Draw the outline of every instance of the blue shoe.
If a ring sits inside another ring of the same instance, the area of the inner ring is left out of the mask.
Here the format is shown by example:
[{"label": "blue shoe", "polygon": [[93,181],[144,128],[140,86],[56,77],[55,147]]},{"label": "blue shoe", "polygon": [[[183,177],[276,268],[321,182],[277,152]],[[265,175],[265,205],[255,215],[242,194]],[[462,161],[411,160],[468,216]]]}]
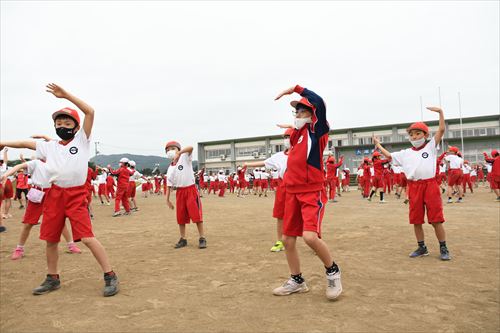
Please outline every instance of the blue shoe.
[{"label": "blue shoe", "polygon": [[410,258],[414,258],[424,256],[428,256],[429,254],[429,253],[426,246],[422,247],[419,246],[414,252],[409,255]]},{"label": "blue shoe", "polygon": [[451,260],[451,257],[447,248],[447,247],[444,246],[440,248],[440,259],[444,261],[449,260]]},{"label": "blue shoe", "polygon": [[0,233],[3,232],[4,232],[8,229],[4,226],[0,226]]}]

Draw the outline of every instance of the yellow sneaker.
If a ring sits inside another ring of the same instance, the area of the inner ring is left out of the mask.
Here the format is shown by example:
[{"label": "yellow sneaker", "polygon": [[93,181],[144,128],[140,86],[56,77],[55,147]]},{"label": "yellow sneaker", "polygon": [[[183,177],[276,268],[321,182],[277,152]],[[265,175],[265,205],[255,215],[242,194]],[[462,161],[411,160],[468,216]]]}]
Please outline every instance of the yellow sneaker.
[{"label": "yellow sneaker", "polygon": [[282,241],[277,241],[273,247],[271,248],[271,252],[277,252],[284,251],[285,249],[285,248]]}]

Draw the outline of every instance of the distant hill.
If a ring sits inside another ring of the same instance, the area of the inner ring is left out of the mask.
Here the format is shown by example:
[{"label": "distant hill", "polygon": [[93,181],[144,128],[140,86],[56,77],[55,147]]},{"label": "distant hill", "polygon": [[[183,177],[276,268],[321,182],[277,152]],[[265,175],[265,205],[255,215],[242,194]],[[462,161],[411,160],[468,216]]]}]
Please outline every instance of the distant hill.
[{"label": "distant hill", "polygon": [[[112,155],[97,155],[93,157],[90,161],[98,165],[103,166],[111,165],[114,169],[118,167],[119,160],[123,157],[125,157],[136,162],[137,168],[140,171],[147,169],[153,170],[158,163],[160,165],[160,173],[166,173],[167,168],[171,161],[165,157],[155,156],[136,155],[130,154],[114,154]],[[197,161],[193,161],[193,166],[194,170],[197,170]]]}]

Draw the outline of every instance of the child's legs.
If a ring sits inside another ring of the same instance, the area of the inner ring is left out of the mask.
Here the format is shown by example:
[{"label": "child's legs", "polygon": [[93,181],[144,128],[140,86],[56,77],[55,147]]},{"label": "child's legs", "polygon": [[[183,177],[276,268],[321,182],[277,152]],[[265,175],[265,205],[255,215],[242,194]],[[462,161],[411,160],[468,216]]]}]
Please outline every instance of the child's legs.
[{"label": "child's legs", "polygon": [[184,224],[178,224],[179,226],[179,230],[181,238],[186,238],[186,225]]},{"label": "child's legs", "polygon": [[46,252],[47,262],[48,274],[58,274],[58,268],[57,270],[58,260],[58,244],[56,241],[55,243],[46,241]]},{"label": "child's legs", "polygon": [[294,236],[288,236],[284,235],[283,241],[285,248],[285,252],[289,268],[292,275],[296,275],[301,273],[300,268],[300,262],[298,252],[296,246],[296,237]]},{"label": "child's legs", "polygon": [[96,259],[101,268],[104,273],[112,271],[107,254],[104,247],[102,245],[96,238],[92,237],[87,237],[89,238],[83,237],[85,238],[81,238],[82,243],[87,246],[92,253]]},{"label": "child's legs", "polygon": [[417,241],[417,242],[424,241],[424,236],[423,225],[421,224],[414,224],[414,230]]},{"label": "child's legs", "polygon": [[283,227],[283,219],[279,219],[278,217],[277,222],[277,240],[282,240],[283,238],[283,231],[282,233]]},{"label": "child's legs", "polygon": [[438,240],[440,242],[446,241],[446,236],[444,228],[443,223],[433,223],[431,224],[434,228],[435,233]]},{"label": "child's legs", "polygon": [[118,191],[117,192],[115,198],[115,212],[119,212],[120,210],[120,203],[122,194],[120,190]]},{"label": "child's legs", "polygon": [[314,250],[320,259],[326,267],[331,267],[333,260],[327,245],[323,240],[319,238],[317,232],[307,231],[303,231],[303,238],[307,245]]},{"label": "child's legs", "polygon": [[73,242],[73,239],[72,239],[69,231],[66,224],[65,224],[63,229],[62,231],[62,235],[67,243]]},{"label": "child's legs", "polygon": [[18,244],[22,246],[25,244],[29,236],[31,230],[33,226],[32,224],[23,224],[23,227],[21,231],[19,243]]},{"label": "child's legs", "polygon": [[203,222],[198,222],[200,223],[195,223],[197,227],[199,235],[199,237],[204,237],[204,231]]}]

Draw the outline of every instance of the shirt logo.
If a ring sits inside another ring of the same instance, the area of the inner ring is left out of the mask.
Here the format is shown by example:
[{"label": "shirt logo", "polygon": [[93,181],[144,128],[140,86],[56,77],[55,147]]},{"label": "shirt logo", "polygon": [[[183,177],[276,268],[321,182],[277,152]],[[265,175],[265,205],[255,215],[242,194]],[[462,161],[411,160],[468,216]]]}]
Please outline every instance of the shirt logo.
[{"label": "shirt logo", "polygon": [[178,170],[182,171],[183,169],[183,165],[179,165],[178,168]]},{"label": "shirt logo", "polygon": [[302,134],[299,138],[297,143],[300,144],[303,140],[303,136]]},{"label": "shirt logo", "polygon": [[427,152],[423,152],[422,155],[423,158],[425,159],[429,157],[429,154]]},{"label": "shirt logo", "polygon": [[69,150],[69,152],[73,155],[78,153],[78,148],[76,147],[71,147]]}]

